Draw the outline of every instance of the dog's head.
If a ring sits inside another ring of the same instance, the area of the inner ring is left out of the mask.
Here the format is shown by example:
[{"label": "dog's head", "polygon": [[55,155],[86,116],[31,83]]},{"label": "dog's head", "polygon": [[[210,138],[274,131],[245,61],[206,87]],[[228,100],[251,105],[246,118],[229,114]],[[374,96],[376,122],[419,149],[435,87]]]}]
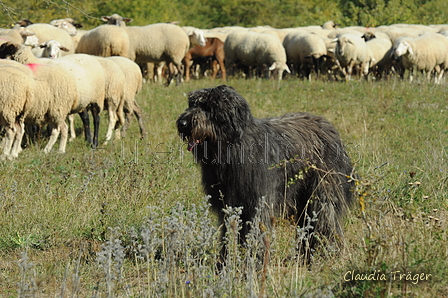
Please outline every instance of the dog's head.
[{"label": "dog's head", "polygon": [[222,141],[233,142],[237,142],[241,136],[246,126],[252,122],[253,120],[248,103],[235,89],[229,86],[224,85],[213,88],[200,89],[189,93],[189,107],[181,114],[177,120],[178,133],[184,141],[188,141],[188,150],[191,151],[193,147],[205,141],[212,142]]}]

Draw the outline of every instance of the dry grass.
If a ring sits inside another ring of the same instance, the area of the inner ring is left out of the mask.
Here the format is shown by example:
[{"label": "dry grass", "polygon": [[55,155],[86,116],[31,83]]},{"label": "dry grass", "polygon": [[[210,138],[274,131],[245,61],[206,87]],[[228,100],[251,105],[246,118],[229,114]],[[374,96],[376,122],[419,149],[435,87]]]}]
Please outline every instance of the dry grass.
[{"label": "dry grass", "polygon": [[[448,296],[448,287],[445,282],[448,277],[447,221],[448,211],[448,112],[447,89],[446,85],[410,84],[398,81],[384,82],[352,82],[344,83],[283,81],[280,88],[270,80],[230,80],[228,84],[234,86],[250,103],[253,113],[258,117],[274,116],[291,111],[305,111],[325,116],[338,128],[361,178],[358,184],[359,201],[346,220],[346,245],[342,251],[327,250],[315,253],[313,265],[307,269],[293,257],[295,228],[286,221],[278,220],[271,244],[271,262],[265,271],[257,271],[257,260],[253,258],[254,246],[245,250],[235,249],[230,266],[219,275],[214,270],[217,251],[215,218],[209,213],[201,191],[199,170],[176,133],[175,119],[187,107],[186,92],[196,89],[213,86],[220,82],[198,80],[181,86],[168,88],[148,83],[137,99],[145,112],[149,138],[140,142],[135,121],[125,140],[95,150],[89,149],[80,138],[69,144],[65,156],[54,153],[45,156],[41,149],[45,142],[25,148],[18,160],[0,164],[1,193],[0,212],[0,297],[255,297],[265,295],[271,297],[439,297]],[[353,281],[351,272],[380,279],[383,273],[387,280]],[[420,279],[420,273],[431,274],[426,281]]]}]

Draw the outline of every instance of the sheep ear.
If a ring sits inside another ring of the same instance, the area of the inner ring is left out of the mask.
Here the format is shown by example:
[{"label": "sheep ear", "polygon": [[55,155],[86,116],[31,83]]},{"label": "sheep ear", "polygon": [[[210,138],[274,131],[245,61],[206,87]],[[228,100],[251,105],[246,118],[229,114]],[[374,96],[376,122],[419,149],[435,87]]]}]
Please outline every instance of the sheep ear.
[{"label": "sheep ear", "polygon": [[276,70],[277,65],[275,61],[269,68],[270,71],[274,70],[275,68]]},{"label": "sheep ear", "polygon": [[67,52],[69,51],[69,49],[63,46],[58,47],[60,48],[60,50]]},{"label": "sheep ear", "polygon": [[47,44],[46,43],[42,43],[37,46],[41,48],[46,48],[47,46]]},{"label": "sheep ear", "polygon": [[127,23],[131,22],[134,20],[131,18],[123,18],[123,21]]},{"label": "sheep ear", "polygon": [[110,16],[102,16],[101,19],[102,20],[105,22],[108,22],[110,20]]},{"label": "sheep ear", "polygon": [[409,42],[405,41],[403,41],[403,45],[404,45],[406,46],[409,53],[413,55],[414,53],[412,47]]},{"label": "sheep ear", "polygon": [[353,45],[354,45],[353,41],[349,39],[347,39],[348,43],[352,44]]},{"label": "sheep ear", "polygon": [[333,38],[335,39],[332,39],[330,43],[332,44],[333,43],[337,43],[338,42],[338,38]]}]

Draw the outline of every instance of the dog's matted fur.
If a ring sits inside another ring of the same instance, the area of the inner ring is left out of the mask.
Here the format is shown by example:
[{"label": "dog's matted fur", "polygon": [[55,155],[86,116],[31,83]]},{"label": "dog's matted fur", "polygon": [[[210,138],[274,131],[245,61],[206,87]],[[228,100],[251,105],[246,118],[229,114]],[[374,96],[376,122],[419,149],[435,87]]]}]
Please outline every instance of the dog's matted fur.
[{"label": "dog's matted fur", "polygon": [[261,217],[264,224],[270,227],[272,212],[282,213],[290,218],[294,218],[300,227],[311,221],[313,228],[306,231],[313,235],[308,238],[311,248],[323,239],[330,242],[342,236],[341,218],[345,213],[352,200],[352,166],[336,129],[324,118],[304,113],[289,113],[276,118],[258,119],[253,117],[247,102],[238,92],[231,87],[223,85],[215,88],[200,89],[189,93],[189,107],[178,117],[177,126],[180,136],[188,142],[188,150],[192,151],[197,162],[201,165],[203,186],[206,194],[211,196],[210,201],[213,209],[217,212],[220,223],[224,224],[224,214],[221,210],[227,206],[243,206],[242,217],[243,227],[240,235],[243,242],[249,229],[247,223],[253,219],[263,197],[265,201],[261,210]]}]

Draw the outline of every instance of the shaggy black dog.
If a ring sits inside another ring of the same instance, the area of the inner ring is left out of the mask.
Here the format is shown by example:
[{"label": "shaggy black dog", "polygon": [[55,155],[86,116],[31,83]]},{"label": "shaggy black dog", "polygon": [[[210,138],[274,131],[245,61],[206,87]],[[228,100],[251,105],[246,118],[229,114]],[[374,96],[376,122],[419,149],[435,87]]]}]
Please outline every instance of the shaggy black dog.
[{"label": "shaggy black dog", "polygon": [[177,126],[180,137],[188,142],[188,150],[192,151],[197,162],[201,165],[203,186],[206,194],[211,196],[210,202],[221,224],[225,223],[222,208],[243,206],[242,218],[243,226],[240,234],[242,243],[249,230],[249,223],[254,217],[263,197],[261,220],[269,228],[274,214],[282,214],[293,220],[301,227],[307,226],[303,231],[307,233],[306,241],[307,247],[312,248],[318,243],[337,240],[341,238],[343,232],[340,220],[347,210],[353,198],[352,166],[336,129],[324,118],[304,113],[289,113],[277,118],[258,119],[253,117],[247,102],[240,94],[231,87],[223,85],[215,88],[200,89],[189,93],[189,108],[177,119]]}]

